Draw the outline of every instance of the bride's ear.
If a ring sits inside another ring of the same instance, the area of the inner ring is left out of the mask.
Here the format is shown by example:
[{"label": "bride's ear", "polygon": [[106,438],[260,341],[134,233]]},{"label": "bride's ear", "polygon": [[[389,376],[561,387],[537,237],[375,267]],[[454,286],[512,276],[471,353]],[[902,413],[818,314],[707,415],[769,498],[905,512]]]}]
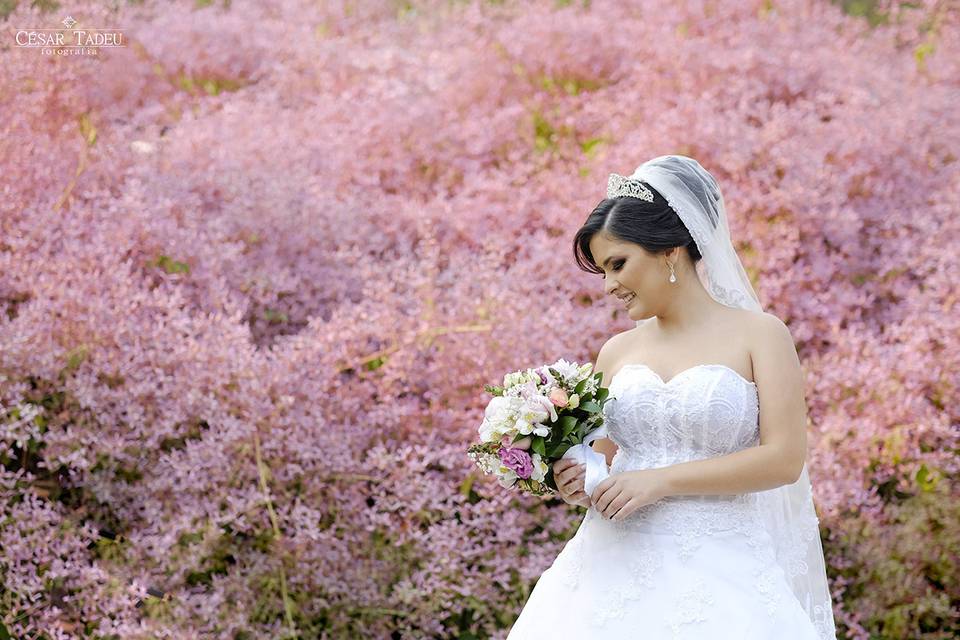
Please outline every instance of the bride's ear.
[{"label": "bride's ear", "polygon": [[681,260],[679,249],[679,247],[672,247],[663,254],[664,266],[668,273],[671,271],[671,264],[673,269],[678,268]]}]

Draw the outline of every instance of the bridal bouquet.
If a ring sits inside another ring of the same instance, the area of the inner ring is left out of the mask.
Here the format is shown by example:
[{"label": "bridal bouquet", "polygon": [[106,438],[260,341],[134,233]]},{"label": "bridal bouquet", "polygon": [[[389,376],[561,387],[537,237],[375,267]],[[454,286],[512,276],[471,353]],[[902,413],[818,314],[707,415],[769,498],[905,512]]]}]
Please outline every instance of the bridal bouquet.
[{"label": "bridal bouquet", "polygon": [[608,389],[600,387],[602,373],[592,373],[592,363],[580,365],[560,359],[553,364],[505,374],[502,386],[484,385],[484,390],[494,395],[485,409],[485,416],[478,430],[481,441],[468,447],[467,454],[485,473],[495,475],[502,486],[538,495],[552,494],[558,491],[552,475],[552,463],[561,458],[572,458],[587,465],[587,478],[594,487],[607,475],[605,457],[589,448],[589,443],[600,436],[603,423],[602,407],[608,398]]}]

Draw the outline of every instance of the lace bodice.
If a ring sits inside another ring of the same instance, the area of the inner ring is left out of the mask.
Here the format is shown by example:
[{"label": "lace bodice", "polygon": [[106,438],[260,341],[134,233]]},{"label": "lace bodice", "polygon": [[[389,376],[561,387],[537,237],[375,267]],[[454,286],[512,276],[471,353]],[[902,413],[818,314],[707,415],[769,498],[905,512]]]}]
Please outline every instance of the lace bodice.
[{"label": "lace bodice", "polygon": [[[757,386],[726,365],[702,364],[686,369],[665,382],[652,369],[642,364],[627,364],[619,370],[609,384],[610,397],[603,407],[606,435],[619,446],[611,462],[610,473],[664,467],[679,463],[724,455],[759,444],[759,399]],[[699,549],[701,536],[716,532],[761,528],[756,493],[713,495],[670,496],[638,509],[624,519],[612,524],[625,536],[627,529],[670,530],[676,534],[683,558],[689,557]],[[592,511],[587,518],[597,517]]]},{"label": "lace bodice", "polygon": [[610,382],[610,397],[604,406],[605,422],[610,439],[617,444],[619,449],[611,465],[611,473],[628,470],[654,468],[727,454],[759,444],[759,402],[756,384],[747,380],[726,365],[702,364],[686,369],[665,382],[652,369],[642,364],[629,364],[622,367]]}]

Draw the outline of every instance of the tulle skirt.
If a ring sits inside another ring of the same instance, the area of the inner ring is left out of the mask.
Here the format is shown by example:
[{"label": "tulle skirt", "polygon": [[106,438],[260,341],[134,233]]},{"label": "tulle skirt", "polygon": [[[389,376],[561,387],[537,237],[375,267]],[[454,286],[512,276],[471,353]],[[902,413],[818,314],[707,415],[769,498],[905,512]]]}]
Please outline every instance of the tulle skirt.
[{"label": "tulle skirt", "polygon": [[[541,575],[508,636],[508,640],[612,639],[785,640],[820,640],[813,623],[791,590],[783,571],[773,556],[773,542],[745,504],[669,500],[640,509],[624,521],[609,521],[591,507],[573,538],[569,540],[552,565]],[[640,517],[645,508],[647,517]]]}]

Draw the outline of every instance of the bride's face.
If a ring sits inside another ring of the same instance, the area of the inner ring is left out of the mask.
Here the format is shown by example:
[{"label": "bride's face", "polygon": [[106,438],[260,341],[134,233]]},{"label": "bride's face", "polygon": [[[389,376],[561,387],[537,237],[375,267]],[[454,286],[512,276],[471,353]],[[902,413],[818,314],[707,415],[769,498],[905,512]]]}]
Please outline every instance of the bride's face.
[{"label": "bride's face", "polygon": [[636,320],[651,317],[657,313],[656,301],[660,299],[665,285],[670,284],[668,280],[670,272],[667,260],[663,255],[656,255],[649,253],[637,244],[616,239],[604,232],[598,232],[589,242],[590,249],[595,265],[604,271],[604,293],[619,297],[618,303],[624,304],[630,318]]}]

